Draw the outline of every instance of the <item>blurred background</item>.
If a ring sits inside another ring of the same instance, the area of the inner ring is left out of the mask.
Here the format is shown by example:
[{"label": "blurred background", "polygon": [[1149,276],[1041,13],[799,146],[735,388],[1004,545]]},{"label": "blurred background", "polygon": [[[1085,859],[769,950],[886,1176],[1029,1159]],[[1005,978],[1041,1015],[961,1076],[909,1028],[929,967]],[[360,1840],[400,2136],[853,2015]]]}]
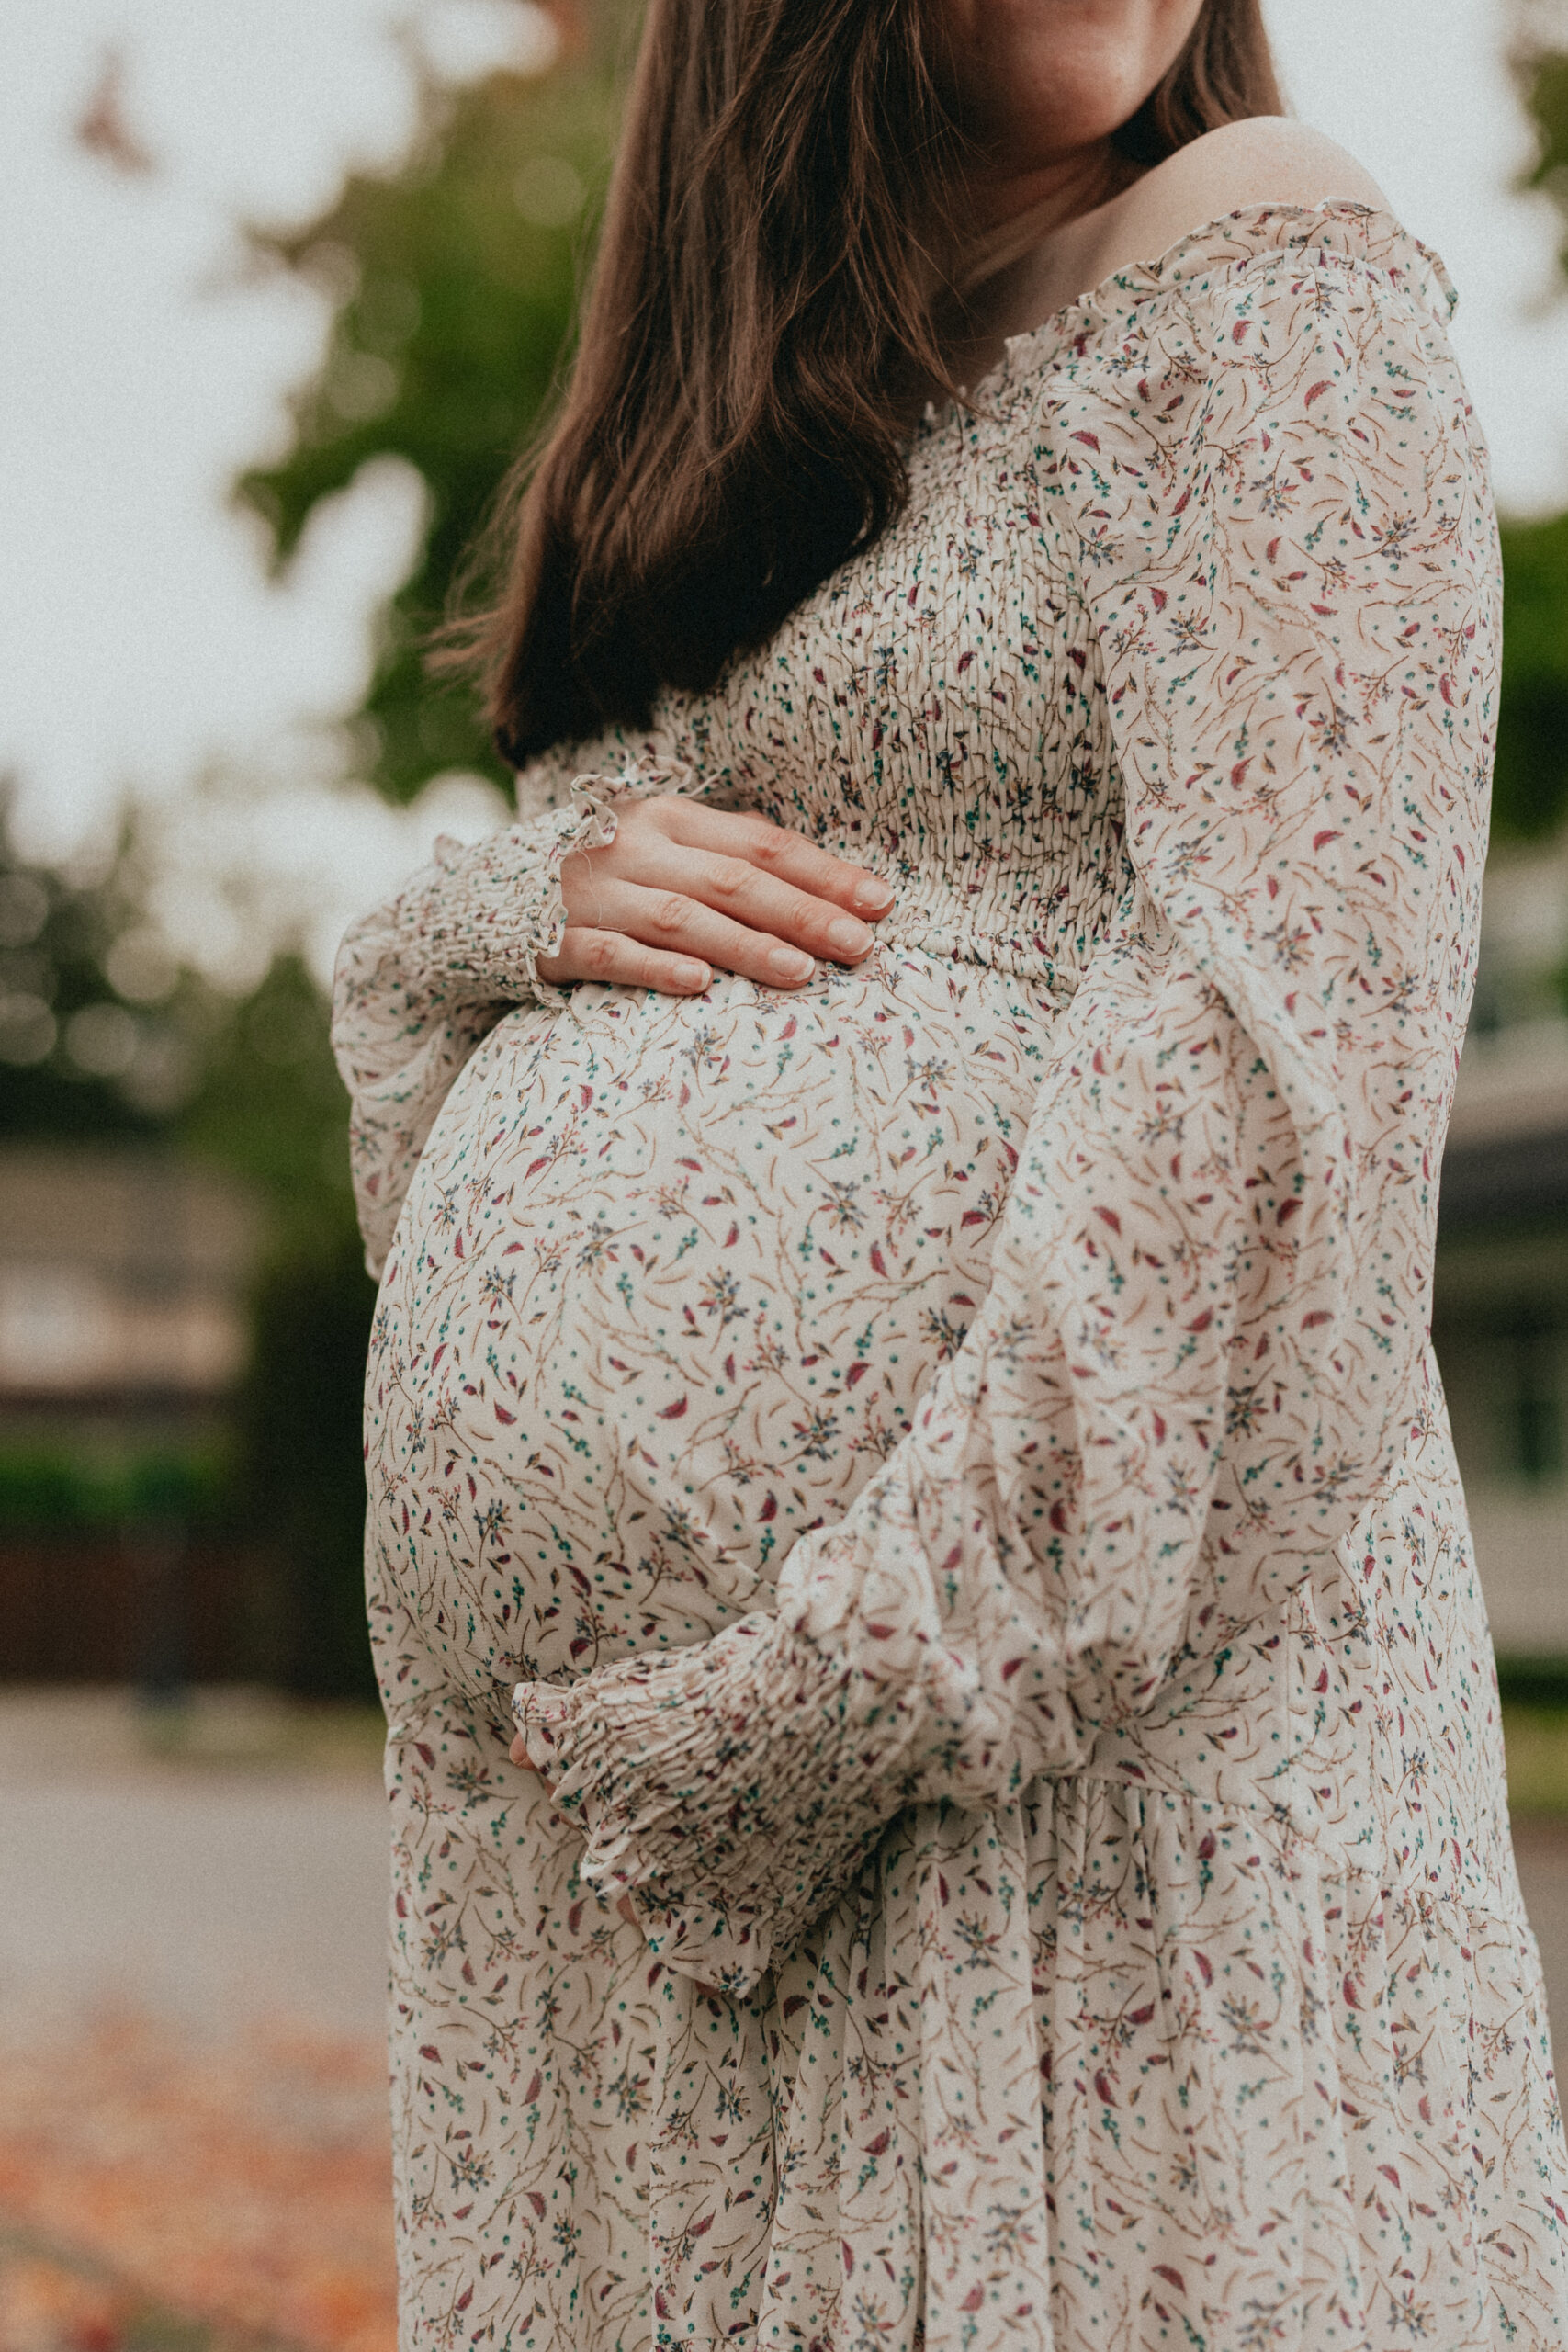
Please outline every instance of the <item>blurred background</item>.
[{"label": "blurred background", "polygon": [[[360,1589],[359,1377],[371,1307],[346,1180],[345,1107],[326,1046],[326,984],[342,926],[422,862],[437,831],[478,835],[503,820],[505,785],[465,696],[424,678],[419,651],[501,474],[555,382],[602,196],[636,6],[620,0],[15,0],[0,19],[0,2352],[224,2344],[390,2347],[393,2324],[379,1953],[385,1871],[375,1705]],[[1272,0],[1269,10],[1295,107],[1360,154],[1461,286],[1457,338],[1493,447],[1506,530],[1506,674],[1481,989],[1446,1171],[1435,1317],[1500,1654],[1520,1857],[1568,2036],[1568,0]]]}]

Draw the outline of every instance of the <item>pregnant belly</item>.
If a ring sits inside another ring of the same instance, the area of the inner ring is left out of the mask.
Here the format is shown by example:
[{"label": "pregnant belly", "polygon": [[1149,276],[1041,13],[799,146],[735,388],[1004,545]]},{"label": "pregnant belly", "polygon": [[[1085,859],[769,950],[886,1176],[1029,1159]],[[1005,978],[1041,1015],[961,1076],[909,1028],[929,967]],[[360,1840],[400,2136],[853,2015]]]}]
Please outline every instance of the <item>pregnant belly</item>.
[{"label": "pregnant belly", "polygon": [[902,1436],[932,1371],[953,1351],[985,1293],[994,1237],[1056,1006],[1043,986],[908,952],[878,951],[867,967],[786,997],[730,978],[696,1002],[587,986],[564,1012],[523,1010],[501,1023],[465,1070],[423,1154],[384,1278],[368,1371],[367,1421],[373,1618],[393,1675],[474,1686],[575,1673],[636,1649],[694,1640],[765,1599],[797,1533],[840,1514]]}]

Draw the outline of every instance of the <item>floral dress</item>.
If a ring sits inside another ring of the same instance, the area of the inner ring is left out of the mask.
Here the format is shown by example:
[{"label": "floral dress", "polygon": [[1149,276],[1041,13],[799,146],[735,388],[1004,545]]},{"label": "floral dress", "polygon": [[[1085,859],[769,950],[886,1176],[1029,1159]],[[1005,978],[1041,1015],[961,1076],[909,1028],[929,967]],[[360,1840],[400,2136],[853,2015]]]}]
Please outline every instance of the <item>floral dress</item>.
[{"label": "floral dress", "polygon": [[[1556,2346],[1568,2335],[1568,2179],[1537,1955],[1514,1874],[1491,1648],[1427,1327],[1439,1160],[1473,972],[1496,695],[1499,578],[1484,452],[1448,341],[1442,266],[1384,215],[1342,203],[1238,212],[1015,341],[970,408],[930,414],[913,444],[908,511],[706,696],[667,695],[649,733],[563,750],[522,779],[526,822],[439,863],[345,943],[337,1013],[367,1246],[383,1276],[367,1382],[368,1589],[387,1707],[395,1860],[392,2017],[404,2342],[605,2352],[671,2346],[820,2352],[1309,2352]],[[897,886],[874,956],[787,994],[724,976],[697,1001],[536,978],[560,928],[559,857],[613,826],[617,795],[676,782],[802,829]],[[548,1785],[507,1765],[515,1707]]]}]

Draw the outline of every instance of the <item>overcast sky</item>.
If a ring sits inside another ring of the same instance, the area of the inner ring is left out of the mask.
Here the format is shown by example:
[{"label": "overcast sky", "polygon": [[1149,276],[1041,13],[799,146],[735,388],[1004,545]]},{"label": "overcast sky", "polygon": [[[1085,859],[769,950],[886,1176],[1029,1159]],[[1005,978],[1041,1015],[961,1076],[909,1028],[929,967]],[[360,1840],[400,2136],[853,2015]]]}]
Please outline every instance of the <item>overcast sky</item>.
[{"label": "overcast sky", "polygon": [[[304,220],[328,202],[348,165],[394,160],[412,125],[412,74],[395,28],[412,25],[446,63],[477,67],[508,43],[538,53],[539,18],[518,0],[9,0],[0,17],[0,770],[18,777],[23,835],[39,849],[62,850],[131,790],[168,800],[206,764],[268,779],[294,812],[294,857],[334,870],[322,933],[415,854],[432,822],[388,823],[355,798],[333,801],[331,752],[308,749],[298,729],[353,708],[367,673],[369,615],[406,564],[419,516],[416,485],[385,466],[322,517],[286,584],[265,582],[257,536],[223,502],[232,474],[283,447],[284,396],[320,354],[327,317],[318,298],[276,281],[239,283],[233,270],[236,219]],[[1508,193],[1529,143],[1504,68],[1502,0],[1272,0],[1269,10],[1295,109],[1359,153],[1412,229],[1444,254],[1463,298],[1456,336],[1494,448],[1502,502],[1517,512],[1568,505],[1568,304],[1552,303],[1555,214]],[[70,134],[113,49],[124,55],[124,117],[157,168],[142,176],[116,172],[75,145]]]}]

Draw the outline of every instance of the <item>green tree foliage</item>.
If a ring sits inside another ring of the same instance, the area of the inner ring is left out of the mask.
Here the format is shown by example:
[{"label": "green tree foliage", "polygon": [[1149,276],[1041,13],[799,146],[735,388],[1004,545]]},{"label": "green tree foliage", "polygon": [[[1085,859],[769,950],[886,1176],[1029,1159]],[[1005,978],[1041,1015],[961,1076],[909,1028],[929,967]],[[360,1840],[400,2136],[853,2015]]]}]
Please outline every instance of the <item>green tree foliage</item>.
[{"label": "green tree foliage", "polygon": [[[427,90],[423,132],[412,160],[391,177],[355,177],[330,212],[294,236],[266,243],[275,258],[335,289],[339,301],[326,366],[296,401],[296,445],[282,465],[244,477],[240,492],[272,526],[279,561],[287,560],[318,500],[346,486],[366,460],[391,452],[413,464],[428,487],[431,524],[418,565],[388,613],[376,674],[365,706],[367,771],[389,797],[405,799],[439,769],[461,764],[504,782],[467,687],[431,680],[422,650],[443,615],[510,458],[536,428],[556,379],[607,166],[615,115],[615,79],[605,64],[616,12],[604,9],[598,41],[540,80],[502,75],[456,96]],[[1527,840],[1552,834],[1568,816],[1568,517],[1504,527],[1506,593],[1505,686],[1495,803],[1498,837]],[[1545,189],[1568,215],[1568,55],[1539,47],[1519,62],[1520,89],[1538,140],[1529,185]]]},{"label": "green tree foliage", "polygon": [[242,1179],[265,1199],[278,1243],[354,1226],[347,1163],[345,1103],[327,1040],[327,1005],[298,955],[278,954],[256,986],[232,996],[172,957],[147,910],[148,857],[130,825],[111,856],[85,870],[55,871],[19,855],[0,807],[0,1138],[89,1144],[132,1141],[180,1148]]},{"label": "green tree foliage", "polygon": [[13,851],[6,806],[0,802],[0,1136],[66,1139],[146,1138],[156,1133],[173,1102],[187,1092],[193,1006],[180,992],[175,969],[159,970],[155,952],[141,958],[140,1001],[128,1003],[107,977],[106,963],[118,960],[135,987],[135,958],[115,954],[120,940],[134,940],[138,926],[136,892],[126,843],[105,873],[57,872],[28,864]]},{"label": "green tree foliage", "polygon": [[362,1566],[365,1507],[361,1400],[375,1288],[365,1273],[357,1233],[351,1225],[325,1225],[313,1234],[299,1233],[265,1265],[253,1305],[253,1359],[238,1408],[238,1449],[248,1514],[264,1532],[274,1581],[270,1611],[277,1668],[289,1688],[312,1697],[374,1697]]},{"label": "green tree foliage", "polygon": [[257,240],[266,254],[327,288],[338,302],[324,368],[295,401],[293,448],[281,465],[243,476],[238,492],[272,527],[278,562],[288,560],[317,502],[346,486],[367,458],[392,454],[415,466],[427,486],[429,526],[418,563],[385,618],[376,672],[364,709],[364,770],[392,799],[408,799],[435,772],[459,766],[506,781],[479,723],[471,689],[431,681],[423,659],[510,461],[531,435],[548,400],[570,331],[580,270],[603,192],[615,122],[614,81],[592,49],[539,78],[503,74],[456,94],[425,87],[423,132],[412,159],[393,176],[354,176],[331,211],[294,236]]},{"label": "green tree foliage", "polygon": [[[1506,587],[1504,684],[1495,803],[1495,828],[1499,837],[1527,841],[1554,834],[1568,815],[1568,515],[1505,526],[1503,534]],[[1568,55],[1552,47],[1532,45],[1517,60],[1518,87],[1536,138],[1536,155],[1524,185],[1550,196],[1568,222]],[[1560,257],[1568,271],[1567,235]]]},{"label": "green tree foliage", "polygon": [[1503,535],[1506,587],[1504,673],[1494,806],[1494,831],[1498,838],[1530,842],[1556,833],[1568,811],[1568,515],[1541,522],[1505,526]]}]

